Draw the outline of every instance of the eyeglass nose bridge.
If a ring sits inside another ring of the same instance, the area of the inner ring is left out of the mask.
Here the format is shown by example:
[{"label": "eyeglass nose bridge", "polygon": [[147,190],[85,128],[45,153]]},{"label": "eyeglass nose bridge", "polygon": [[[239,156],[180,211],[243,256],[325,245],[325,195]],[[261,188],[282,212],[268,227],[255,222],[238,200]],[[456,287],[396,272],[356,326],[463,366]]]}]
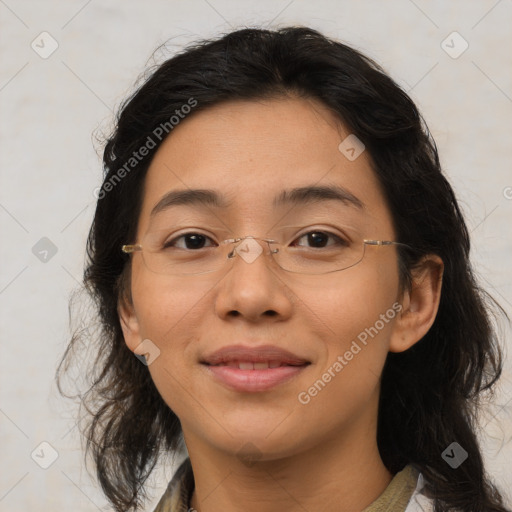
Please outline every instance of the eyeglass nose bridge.
[{"label": "eyeglass nose bridge", "polygon": [[[272,243],[278,243],[276,240],[256,237],[251,235],[224,240],[222,243],[227,244],[236,244],[228,254],[227,259],[235,258],[234,257],[237,252],[246,263],[253,263],[263,251],[262,246],[260,242],[266,242],[270,250],[270,254],[274,254],[279,252],[279,248],[272,249],[269,244]],[[240,243],[247,239],[251,240],[242,247]]]}]

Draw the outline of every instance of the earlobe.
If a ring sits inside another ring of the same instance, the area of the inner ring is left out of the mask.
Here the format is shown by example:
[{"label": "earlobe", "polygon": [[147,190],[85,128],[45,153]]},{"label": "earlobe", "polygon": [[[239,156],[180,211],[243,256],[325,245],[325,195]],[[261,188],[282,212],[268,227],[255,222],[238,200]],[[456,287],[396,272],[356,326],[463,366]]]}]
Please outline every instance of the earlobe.
[{"label": "earlobe", "polygon": [[133,306],[125,303],[121,301],[118,305],[118,314],[126,345],[133,352],[141,344],[141,339],[139,325]]},{"label": "earlobe", "polygon": [[441,294],[443,270],[444,266],[442,260],[436,255],[426,255],[411,272],[411,287],[402,294],[402,309],[394,327],[389,349],[392,352],[403,352],[420,340],[428,331],[434,322],[439,306]]}]

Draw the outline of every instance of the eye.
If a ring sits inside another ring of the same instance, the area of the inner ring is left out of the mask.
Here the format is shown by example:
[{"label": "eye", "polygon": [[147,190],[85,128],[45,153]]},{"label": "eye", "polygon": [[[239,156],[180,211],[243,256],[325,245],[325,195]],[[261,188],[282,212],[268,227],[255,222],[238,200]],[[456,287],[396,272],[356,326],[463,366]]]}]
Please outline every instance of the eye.
[{"label": "eye", "polygon": [[204,234],[190,232],[181,235],[164,243],[163,248],[176,247],[184,249],[200,249],[204,248],[206,242],[212,240]]},{"label": "eye", "polygon": [[[327,246],[338,245],[336,246],[347,247],[349,244],[349,242],[338,236],[326,231],[321,231],[311,231],[301,236],[296,240],[305,240],[314,248],[323,248]],[[328,244],[329,238],[333,240],[334,243]],[[300,243],[299,243],[296,245],[305,245]]]}]

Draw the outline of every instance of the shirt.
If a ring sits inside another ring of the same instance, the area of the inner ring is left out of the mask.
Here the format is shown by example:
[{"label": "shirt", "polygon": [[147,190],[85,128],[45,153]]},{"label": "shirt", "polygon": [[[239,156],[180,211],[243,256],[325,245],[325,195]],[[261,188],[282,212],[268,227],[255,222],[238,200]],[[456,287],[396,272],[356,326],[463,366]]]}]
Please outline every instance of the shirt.
[{"label": "shirt", "polygon": [[[433,502],[420,493],[425,483],[422,475],[411,465],[407,465],[404,469],[395,475],[389,485],[379,497],[361,512],[433,512]],[[186,458],[179,467],[169,484],[164,494],[153,512],[192,512],[190,505],[190,500],[194,490],[194,479],[190,459]]]}]

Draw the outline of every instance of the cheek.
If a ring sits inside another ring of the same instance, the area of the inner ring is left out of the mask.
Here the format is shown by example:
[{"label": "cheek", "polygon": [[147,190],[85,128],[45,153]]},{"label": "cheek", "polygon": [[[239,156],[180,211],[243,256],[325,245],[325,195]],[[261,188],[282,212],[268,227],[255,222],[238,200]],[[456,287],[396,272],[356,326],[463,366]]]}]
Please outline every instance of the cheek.
[{"label": "cheek", "polygon": [[[328,327],[329,337],[335,346],[342,348],[361,332],[374,325],[381,315],[386,313],[396,301],[398,296],[398,270],[392,264],[378,264],[360,265],[337,274],[331,279],[324,280],[320,286],[314,286],[313,280],[310,287],[306,284],[301,288],[296,288],[297,294],[317,318]],[[386,322],[386,328],[381,330],[388,331],[390,322]],[[385,320],[389,320],[390,315],[393,319],[393,309]]]},{"label": "cheek", "polygon": [[329,328],[329,335],[326,339],[325,350],[314,375],[300,390],[299,400],[310,413],[303,417],[304,429],[313,428],[316,418],[322,418],[322,429],[328,430],[335,429],[340,425],[361,417],[376,408],[381,373],[388,351],[390,337],[397,314],[397,302],[398,278],[390,272],[385,273],[376,269],[369,271],[362,267],[348,272],[340,279],[323,288],[322,293],[309,295],[310,300],[308,304]]},{"label": "cheek", "polygon": [[173,409],[175,404],[170,404],[168,398],[183,394],[181,386],[186,386],[189,378],[187,369],[195,363],[195,347],[200,337],[200,329],[208,308],[209,287],[199,280],[188,279],[187,281],[153,274],[146,271],[139,274],[132,286],[133,300],[139,324],[141,339],[149,339],[158,347],[159,355],[148,368],[156,385],[163,397]]},{"label": "cheek", "polygon": [[349,270],[314,293],[309,293],[307,301],[309,307],[328,329],[324,353],[319,361],[317,376],[323,382],[329,382],[330,393],[325,393],[325,400],[331,392],[337,394],[336,389],[345,396],[362,397],[371,393],[377,384],[388,352],[390,339],[399,306],[397,302],[398,290],[398,273],[393,270],[393,266],[362,265]]},{"label": "cheek", "polygon": [[133,300],[140,328],[140,335],[162,344],[162,348],[180,341],[184,337],[176,334],[184,329],[190,329],[194,327],[201,316],[206,305],[206,300],[209,290],[204,281],[165,276],[152,273],[142,267],[138,272],[134,272],[135,276],[132,283]]}]

